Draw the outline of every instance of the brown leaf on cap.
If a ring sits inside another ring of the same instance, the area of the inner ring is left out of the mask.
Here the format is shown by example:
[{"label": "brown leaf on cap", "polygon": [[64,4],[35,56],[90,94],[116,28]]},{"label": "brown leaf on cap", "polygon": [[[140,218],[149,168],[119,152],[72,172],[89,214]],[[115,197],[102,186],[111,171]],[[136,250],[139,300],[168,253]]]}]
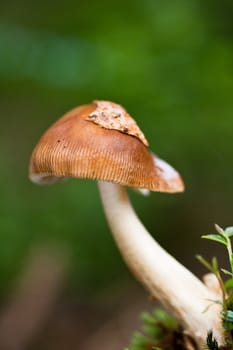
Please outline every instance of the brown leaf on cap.
[{"label": "brown leaf on cap", "polygon": [[97,124],[104,128],[109,129],[116,130],[129,135],[134,136],[140,140],[145,146],[148,146],[148,142],[145,137],[135,121],[127,112],[121,105],[112,102],[106,101],[97,101],[97,100],[93,102],[96,108],[89,116],[88,114],[87,120]]}]

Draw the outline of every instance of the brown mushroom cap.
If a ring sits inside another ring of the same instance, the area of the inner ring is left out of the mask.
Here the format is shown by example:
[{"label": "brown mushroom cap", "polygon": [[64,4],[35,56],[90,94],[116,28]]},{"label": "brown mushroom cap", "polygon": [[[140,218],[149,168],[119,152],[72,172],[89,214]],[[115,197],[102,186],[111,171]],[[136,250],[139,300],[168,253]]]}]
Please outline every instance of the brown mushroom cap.
[{"label": "brown mushroom cap", "polygon": [[67,177],[84,178],[93,179],[116,183],[126,186],[141,188],[145,188],[153,191],[172,192],[178,192],[183,191],[184,187],[182,180],[177,172],[166,163],[155,156],[147,149],[148,143],[136,123],[121,106],[111,102],[101,101],[94,101],[93,103],[75,108],[67,113],[51,126],[43,135],[39,141],[33,152],[30,163],[30,179],[34,182],[42,184],[55,182]]}]

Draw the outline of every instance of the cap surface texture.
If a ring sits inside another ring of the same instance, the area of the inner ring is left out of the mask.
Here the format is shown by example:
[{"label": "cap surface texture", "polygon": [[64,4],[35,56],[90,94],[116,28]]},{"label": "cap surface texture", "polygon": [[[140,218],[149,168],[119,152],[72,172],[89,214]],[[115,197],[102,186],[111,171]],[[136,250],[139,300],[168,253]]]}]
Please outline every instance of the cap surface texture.
[{"label": "cap surface texture", "polygon": [[175,192],[183,191],[183,183],[178,173],[164,162],[158,160],[147,148],[147,140],[135,122],[122,107],[111,102],[103,101],[94,101],[93,103],[75,108],[67,113],[51,126],[43,135],[35,148],[31,157],[30,166],[30,177],[33,182],[40,183],[50,183],[58,181],[66,177],[83,178],[100,180],[110,182],[118,183],[122,185],[148,189],[152,191]]}]

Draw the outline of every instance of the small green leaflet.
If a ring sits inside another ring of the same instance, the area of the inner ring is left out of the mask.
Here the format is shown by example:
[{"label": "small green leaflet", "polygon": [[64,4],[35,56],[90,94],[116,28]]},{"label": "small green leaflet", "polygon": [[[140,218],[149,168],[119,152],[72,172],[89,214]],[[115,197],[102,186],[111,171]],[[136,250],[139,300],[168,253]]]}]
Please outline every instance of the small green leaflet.
[{"label": "small green leaflet", "polygon": [[213,268],[209,262],[200,255],[196,255],[196,257],[200,263],[204,266],[209,270],[212,272],[213,272]]},{"label": "small green leaflet", "polygon": [[230,264],[232,268],[233,265],[233,252],[230,256]]},{"label": "small green leaflet", "polygon": [[225,245],[226,247],[228,244],[227,239],[225,237],[218,234],[211,234],[207,235],[204,235],[201,237],[207,239],[218,242]]},{"label": "small green leaflet", "polygon": [[226,280],[224,284],[226,289],[233,288],[233,278],[228,279],[227,282]]},{"label": "small green leaflet", "polygon": [[231,237],[233,236],[233,226],[229,227],[228,226],[225,230],[225,235],[230,238]]},{"label": "small green leaflet", "polygon": [[221,270],[224,274],[229,275],[233,277],[233,274],[229,271],[223,268],[221,268]]},{"label": "small green leaflet", "polygon": [[215,224],[214,226],[216,230],[220,235],[224,236],[224,231],[219,225]]},{"label": "small green leaflet", "polygon": [[224,316],[226,321],[233,323],[233,311],[229,310],[228,310],[224,312]]}]

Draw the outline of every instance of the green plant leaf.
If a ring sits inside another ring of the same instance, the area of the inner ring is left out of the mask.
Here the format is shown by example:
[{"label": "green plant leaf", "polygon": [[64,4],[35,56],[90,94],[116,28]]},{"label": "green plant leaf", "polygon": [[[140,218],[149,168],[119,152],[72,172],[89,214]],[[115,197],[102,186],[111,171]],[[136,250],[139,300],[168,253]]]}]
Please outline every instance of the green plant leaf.
[{"label": "green plant leaf", "polygon": [[226,289],[233,288],[233,278],[229,278],[231,279],[226,280],[224,284],[224,285]]},{"label": "green plant leaf", "polygon": [[223,313],[225,321],[227,321],[233,323],[233,311],[229,310],[225,311]]},{"label": "green plant leaf", "polygon": [[213,272],[213,269],[210,263],[200,255],[196,255],[197,260],[204,266],[209,270],[212,272]]},{"label": "green plant leaf", "polygon": [[162,323],[166,328],[171,329],[175,329],[178,325],[178,323],[176,319],[175,319],[162,309],[161,308],[157,308],[153,313],[153,315],[155,319],[158,322]]},{"label": "green plant leaf", "polygon": [[233,236],[233,226],[229,227],[228,226],[225,230],[225,235],[230,238],[231,237]]},{"label": "green plant leaf", "polygon": [[139,332],[135,332],[133,336],[132,341],[131,347],[134,349],[135,348],[139,348],[137,349],[143,348],[141,349],[147,348],[150,343],[148,338],[144,335]]},{"label": "green plant leaf", "polygon": [[221,268],[221,270],[224,274],[229,275],[233,277],[233,274],[229,271],[223,268]]},{"label": "green plant leaf", "polygon": [[226,247],[227,245],[227,239],[225,237],[218,234],[211,234],[207,235],[204,235],[201,237],[207,239],[218,242],[225,245]]},{"label": "green plant leaf", "polygon": [[214,225],[216,230],[221,236],[225,236],[225,231],[218,225],[216,224]]},{"label": "green plant leaf", "polygon": [[215,275],[219,274],[218,262],[216,257],[213,257],[212,260],[212,268],[215,274]]},{"label": "green plant leaf", "polygon": [[233,268],[233,252],[230,256],[230,263],[232,270]]},{"label": "green plant leaf", "polygon": [[215,304],[222,305],[223,303],[219,300],[206,299],[208,300],[206,301],[210,301],[210,305],[209,303],[204,310],[202,312],[203,314],[207,312],[210,308],[212,306]]}]

